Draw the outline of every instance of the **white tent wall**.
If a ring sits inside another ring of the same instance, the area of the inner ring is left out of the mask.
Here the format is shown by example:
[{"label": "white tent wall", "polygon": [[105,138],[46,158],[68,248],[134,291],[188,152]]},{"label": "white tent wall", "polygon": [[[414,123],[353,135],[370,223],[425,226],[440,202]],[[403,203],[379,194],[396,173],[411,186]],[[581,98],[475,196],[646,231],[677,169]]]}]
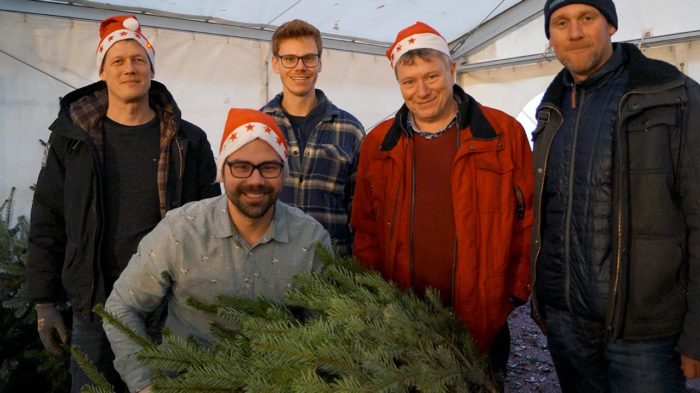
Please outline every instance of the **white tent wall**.
[{"label": "white tent wall", "polygon": [[[458,80],[462,87],[484,104],[498,108],[516,117],[532,98],[544,91],[554,76],[563,68],[555,58],[525,65],[503,66],[460,72]],[[700,15],[700,0],[675,0],[661,4],[655,0],[616,0],[619,29],[613,37],[613,41],[639,40],[646,31],[654,37],[697,31],[700,27],[693,15]],[[465,61],[470,65],[495,60],[509,59],[536,54],[544,56],[548,43],[544,33],[544,17],[541,16],[517,28],[478,51],[470,55]],[[673,64],[696,80],[700,80],[700,40],[691,41],[643,49],[644,53],[650,57],[666,61]]]},{"label": "white tent wall", "polygon": [[[95,58],[99,23],[95,21],[0,11],[0,117],[2,124],[0,131],[0,202],[8,196],[12,187],[16,187],[15,215],[29,215],[32,197],[30,187],[36,181],[43,153],[39,140],[48,141],[48,128],[58,112],[58,99],[73,90],[98,80]],[[281,90],[279,79],[269,64],[269,42],[157,28],[143,27],[144,33],[152,42],[156,50],[156,80],[164,83],[173,94],[185,118],[205,130],[214,150],[218,147],[228,108],[233,107],[259,108]],[[326,49],[323,53],[323,68],[317,84],[335,104],[355,115],[368,128],[390,115],[401,105],[401,98],[388,62],[384,57]]]}]

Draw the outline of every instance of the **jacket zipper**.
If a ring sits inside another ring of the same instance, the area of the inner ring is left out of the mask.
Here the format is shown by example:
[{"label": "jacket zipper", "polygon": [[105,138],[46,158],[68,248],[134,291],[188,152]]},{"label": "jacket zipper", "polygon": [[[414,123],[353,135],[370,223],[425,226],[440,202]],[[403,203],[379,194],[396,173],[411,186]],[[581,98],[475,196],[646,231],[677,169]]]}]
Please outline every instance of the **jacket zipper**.
[{"label": "jacket zipper", "polygon": [[[567,189],[568,194],[565,220],[564,247],[565,279],[565,284],[564,292],[566,305],[569,311],[573,312],[571,304],[571,242],[571,220],[573,201],[572,203],[576,154],[577,140],[582,110],[582,108],[577,111],[572,138],[570,163],[569,174]],[[584,90],[581,101],[583,106],[585,94]],[[575,87],[573,87],[572,95],[575,94]],[[572,103],[575,105],[575,98]]]},{"label": "jacket zipper", "polygon": [[410,145],[411,151],[411,200],[409,230],[409,252],[410,274],[410,287],[413,288],[414,286],[414,277],[415,279],[414,267],[413,238],[414,211],[415,203],[415,150],[413,144]]}]

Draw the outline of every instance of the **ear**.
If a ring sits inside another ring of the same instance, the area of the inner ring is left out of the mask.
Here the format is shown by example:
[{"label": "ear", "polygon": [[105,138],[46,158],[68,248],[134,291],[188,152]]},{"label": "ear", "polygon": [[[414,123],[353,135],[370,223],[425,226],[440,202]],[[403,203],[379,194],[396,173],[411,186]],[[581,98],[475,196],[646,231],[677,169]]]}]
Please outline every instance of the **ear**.
[{"label": "ear", "polygon": [[279,58],[277,56],[273,55],[272,56],[272,67],[273,71],[277,74],[280,74],[281,72],[281,66],[279,62]]},{"label": "ear", "polygon": [[98,73],[100,80],[104,81],[105,80],[104,73],[104,68],[103,65],[100,69],[99,74]]},{"label": "ear", "polygon": [[318,71],[316,72],[319,73],[322,71],[322,63],[321,56],[319,56],[319,61],[317,67]]},{"label": "ear", "polygon": [[455,61],[451,61],[450,64],[450,74],[453,82],[456,82],[456,65],[457,65]]},{"label": "ear", "polygon": [[608,28],[608,32],[609,36],[613,36],[616,33],[617,29],[611,24],[609,24]]}]

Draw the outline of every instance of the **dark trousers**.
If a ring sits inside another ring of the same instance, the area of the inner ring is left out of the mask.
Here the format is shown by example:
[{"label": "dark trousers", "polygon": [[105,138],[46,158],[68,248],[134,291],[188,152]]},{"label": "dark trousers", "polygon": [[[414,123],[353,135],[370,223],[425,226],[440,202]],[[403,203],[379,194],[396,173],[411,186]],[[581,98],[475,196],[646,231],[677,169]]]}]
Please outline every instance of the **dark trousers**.
[{"label": "dark trousers", "polygon": [[511,338],[508,324],[506,323],[499,331],[492,345],[488,355],[490,371],[494,374],[497,387],[500,392],[504,392],[505,381],[507,370],[507,365],[510,353],[510,342]]},{"label": "dark trousers", "polygon": [[633,341],[629,340],[615,340],[611,342],[607,340],[604,323],[581,318],[566,311],[545,305],[548,345],[559,379],[563,393],[685,393],[685,380],[680,367],[680,354],[674,350],[678,336]]},{"label": "dark trousers", "polygon": [[[102,327],[102,322],[100,318],[96,317],[91,323],[74,317],[71,338],[71,344],[79,346],[80,351],[84,354],[86,358],[94,364],[96,368],[109,382],[114,387],[116,392],[123,392],[127,391],[125,385],[113,365],[114,357],[111,347]],[[71,393],[80,393],[81,388],[86,385],[95,385],[83,371],[73,357],[71,357],[70,373],[72,382],[71,385]]]}]

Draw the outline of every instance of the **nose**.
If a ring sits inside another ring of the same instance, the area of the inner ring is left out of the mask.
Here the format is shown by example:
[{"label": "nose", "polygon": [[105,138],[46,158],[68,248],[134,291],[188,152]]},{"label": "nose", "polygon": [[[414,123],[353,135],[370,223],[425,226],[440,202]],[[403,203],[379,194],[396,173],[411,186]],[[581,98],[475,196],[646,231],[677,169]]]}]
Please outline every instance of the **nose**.
[{"label": "nose", "polygon": [[262,176],[260,168],[255,168],[252,172],[250,176],[246,179],[246,182],[250,184],[261,184],[265,183],[266,179]]},{"label": "nose", "polygon": [[569,32],[569,39],[574,40],[579,39],[583,37],[583,29],[580,23],[576,21],[570,23]]},{"label": "nose", "polygon": [[429,95],[430,95],[430,90],[427,83],[424,81],[420,80],[419,79],[417,83],[416,94],[420,97],[425,97]]}]

